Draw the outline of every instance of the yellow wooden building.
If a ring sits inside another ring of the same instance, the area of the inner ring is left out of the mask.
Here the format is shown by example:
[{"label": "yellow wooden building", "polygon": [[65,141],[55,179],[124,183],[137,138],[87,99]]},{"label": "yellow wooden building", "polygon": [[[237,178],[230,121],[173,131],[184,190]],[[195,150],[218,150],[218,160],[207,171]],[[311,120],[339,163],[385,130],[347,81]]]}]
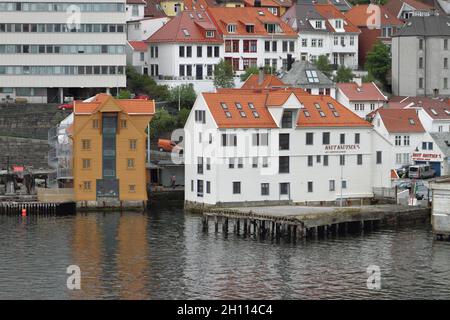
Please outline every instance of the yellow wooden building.
[{"label": "yellow wooden building", "polygon": [[99,94],[87,102],[74,102],[74,119],[71,134],[73,142],[73,172],[75,200],[79,202],[94,203],[100,204],[104,202],[135,202],[147,200],[146,176],[146,147],[147,135],[145,130],[155,111],[155,105],[153,100],[134,100],[116,99],[106,94]]}]

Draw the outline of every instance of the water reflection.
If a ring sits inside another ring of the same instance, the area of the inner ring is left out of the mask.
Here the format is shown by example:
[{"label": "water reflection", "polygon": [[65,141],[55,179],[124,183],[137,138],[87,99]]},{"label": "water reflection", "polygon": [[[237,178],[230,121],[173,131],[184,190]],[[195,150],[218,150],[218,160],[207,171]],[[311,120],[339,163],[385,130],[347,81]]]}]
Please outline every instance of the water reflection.
[{"label": "water reflection", "polygon": [[[296,244],[280,242],[263,241],[230,234],[226,236],[210,227],[209,233],[203,233],[199,216],[188,214],[179,209],[154,209],[150,214],[132,213],[91,213],[59,218],[51,217],[28,218],[0,217],[0,298],[134,299],[282,299],[417,298],[450,298],[450,242],[433,242],[430,228],[423,225],[386,229],[362,235],[335,237],[325,240],[300,241]],[[80,265],[82,274],[81,291],[71,291],[66,288],[66,267],[72,264]],[[378,291],[367,290],[367,267],[373,264],[380,266],[382,274],[382,289]]]}]

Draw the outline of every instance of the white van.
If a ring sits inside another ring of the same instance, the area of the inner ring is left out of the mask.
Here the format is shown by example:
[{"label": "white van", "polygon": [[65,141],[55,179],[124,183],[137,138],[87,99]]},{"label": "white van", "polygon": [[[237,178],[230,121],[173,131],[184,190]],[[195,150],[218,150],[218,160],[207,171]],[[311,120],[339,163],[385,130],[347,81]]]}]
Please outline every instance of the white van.
[{"label": "white van", "polygon": [[422,165],[414,165],[409,167],[409,178],[416,179],[423,179],[430,178],[435,176],[435,170],[431,169],[430,165],[424,164],[420,164]]}]

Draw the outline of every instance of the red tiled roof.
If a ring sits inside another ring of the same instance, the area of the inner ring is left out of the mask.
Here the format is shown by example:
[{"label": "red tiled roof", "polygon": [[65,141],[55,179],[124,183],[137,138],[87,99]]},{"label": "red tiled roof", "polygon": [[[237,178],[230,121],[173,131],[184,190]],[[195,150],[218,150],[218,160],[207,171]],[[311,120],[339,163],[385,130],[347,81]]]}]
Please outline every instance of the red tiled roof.
[{"label": "red tiled roof", "polygon": [[165,17],[167,16],[157,2],[158,1],[152,0],[146,0],[147,5],[146,6],[144,11],[144,15],[147,17],[156,17],[154,18],[161,17]]},{"label": "red tiled roof", "polygon": [[[297,126],[302,127],[371,127],[372,125],[358,116],[329,96],[313,96],[298,88],[282,88],[284,89],[260,90],[238,89],[225,89],[215,93],[203,93],[203,96],[217,124],[221,128],[276,128],[277,126],[269,110],[270,107],[277,107],[283,105],[293,93],[303,106],[298,112]],[[236,102],[241,105],[246,117],[240,115],[240,111],[236,106]],[[225,103],[228,108],[224,109],[220,103]],[[259,116],[255,117],[251,112],[256,111]],[[249,103],[253,103],[254,109],[249,108]],[[231,117],[226,116],[225,111],[230,112]],[[316,106],[320,106],[320,111]],[[331,109],[328,104],[332,105]]]},{"label": "red tiled roof", "polygon": [[[158,30],[149,38],[145,41],[150,43],[161,42],[183,42],[206,43],[222,43],[222,41],[219,34],[206,11],[200,11],[184,10],[177,16],[172,19]],[[213,38],[206,37],[206,30],[215,30]]]},{"label": "red tiled roof", "polygon": [[145,52],[148,50],[148,44],[143,41],[128,41],[128,42],[133,49],[134,51]]},{"label": "red tiled roof", "polygon": [[74,114],[91,114],[103,106],[108,100],[113,99],[124,113],[131,115],[148,114],[153,114],[155,111],[155,105],[154,100],[127,99],[115,99],[111,96],[107,94],[97,94],[91,102],[74,101]]},{"label": "red tiled roof", "polygon": [[184,0],[184,4],[185,10],[203,10],[209,7],[209,5],[207,1],[205,0]]},{"label": "red tiled roof", "polygon": [[378,112],[388,132],[393,133],[420,133],[425,131],[418,117],[416,110],[412,109],[391,109],[379,108]]},{"label": "red tiled roof", "polygon": [[372,82],[366,83],[362,83],[360,87],[358,84],[351,82],[353,83],[337,83],[338,90],[341,90],[344,95],[351,101],[387,101],[387,97],[383,95],[376,85]]},{"label": "red tiled roof", "polygon": [[[261,0],[261,7],[278,7],[281,5],[279,4],[273,0]],[[254,7],[254,4],[255,0],[243,0],[246,6],[250,7]]]},{"label": "red tiled roof", "polygon": [[[360,33],[360,29],[349,21],[343,13],[337,9],[334,5],[330,4],[315,4],[314,7],[319,14],[326,19],[342,19],[346,22],[343,25],[346,32]],[[328,30],[334,30],[334,28],[330,25],[329,21],[326,21],[326,26]]]},{"label": "red tiled roof", "polygon": [[[255,7],[240,7],[236,8],[224,7],[211,7],[207,10],[223,35],[231,36],[235,35],[268,36],[274,35],[279,36],[287,36],[296,37],[297,33],[278,17],[269,12],[267,8]],[[268,22],[280,25],[282,33],[274,34],[268,33],[263,25]],[[227,30],[228,24],[236,24],[236,32],[230,34]],[[246,25],[254,25],[254,32],[250,33],[246,32]]]},{"label": "red tiled roof", "polygon": [[247,79],[242,86],[241,89],[261,89],[274,87],[286,87],[287,85],[283,82],[276,76],[267,74],[264,74],[263,82],[259,85],[259,75],[257,74],[251,74]]},{"label": "red tiled roof", "polygon": [[402,104],[406,104],[408,108],[421,108],[433,119],[439,119],[450,120],[450,108],[447,103],[446,99],[439,98],[433,99],[435,98],[421,97],[407,97],[402,100]]},{"label": "red tiled roof", "polygon": [[374,22],[372,17],[374,13],[372,7],[377,7],[380,11],[380,25],[382,26],[386,25],[393,26],[399,26],[404,25],[402,21],[388,11],[382,6],[375,5],[371,4],[371,10],[368,10],[370,5],[366,4],[361,4],[363,5],[358,5],[351,8],[345,15],[350,22],[357,26],[368,26],[369,23],[373,24]]}]

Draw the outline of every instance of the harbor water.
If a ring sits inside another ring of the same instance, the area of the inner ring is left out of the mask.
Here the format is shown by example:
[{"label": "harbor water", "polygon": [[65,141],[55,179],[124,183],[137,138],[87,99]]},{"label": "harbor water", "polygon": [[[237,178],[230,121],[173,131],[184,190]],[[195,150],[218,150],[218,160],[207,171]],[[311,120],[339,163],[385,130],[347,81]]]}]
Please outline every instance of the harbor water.
[{"label": "harbor water", "polygon": [[[87,213],[58,217],[30,216],[26,217],[0,216],[0,299],[381,299],[450,299],[450,242],[433,240],[431,227],[423,224],[381,229],[367,233],[296,242],[263,240],[230,233],[226,235],[211,228],[206,233],[202,229],[201,216],[184,212],[180,207],[155,209],[147,213]],[[70,290],[67,286],[67,267],[77,265],[81,272],[81,290]],[[367,289],[368,266],[378,266],[380,270],[380,289]]]}]

